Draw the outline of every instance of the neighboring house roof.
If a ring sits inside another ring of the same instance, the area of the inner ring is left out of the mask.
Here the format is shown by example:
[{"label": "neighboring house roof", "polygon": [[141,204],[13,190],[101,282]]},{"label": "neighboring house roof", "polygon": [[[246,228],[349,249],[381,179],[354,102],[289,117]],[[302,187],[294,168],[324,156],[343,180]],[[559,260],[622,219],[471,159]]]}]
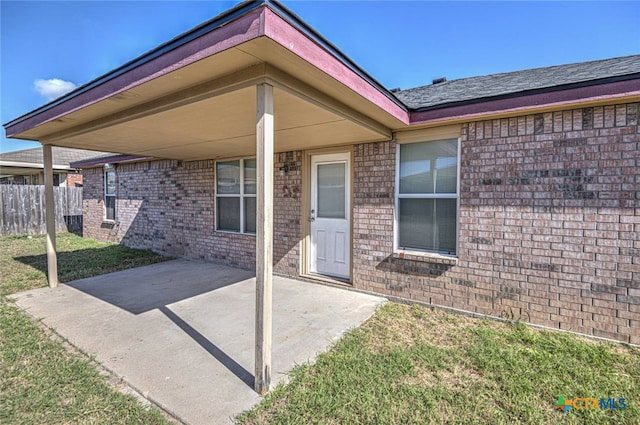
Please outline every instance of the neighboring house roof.
[{"label": "neighboring house roof", "polygon": [[527,94],[537,90],[560,90],[579,85],[597,84],[634,78],[640,78],[640,55],[633,55],[624,57],[531,69],[513,72],[495,74],[484,76],[458,79],[395,92],[396,97],[412,109],[443,107],[470,101],[484,101],[488,98],[521,94]]},{"label": "neighboring house roof", "polygon": [[[42,148],[28,149],[4,153],[0,154],[0,166],[5,167],[36,168],[44,168],[43,152]],[[87,159],[114,155],[111,153],[89,150],[75,149],[60,147],[52,147],[52,159],[54,169],[72,169],[71,163]]]}]

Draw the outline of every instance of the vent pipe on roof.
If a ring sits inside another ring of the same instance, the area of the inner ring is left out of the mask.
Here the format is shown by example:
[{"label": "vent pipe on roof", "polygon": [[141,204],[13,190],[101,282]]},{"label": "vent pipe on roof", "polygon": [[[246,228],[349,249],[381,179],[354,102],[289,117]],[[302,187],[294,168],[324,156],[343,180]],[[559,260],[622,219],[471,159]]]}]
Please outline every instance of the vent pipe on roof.
[{"label": "vent pipe on roof", "polygon": [[434,79],[433,78],[432,83],[433,85],[442,83],[447,81],[447,78],[445,77],[442,77]]}]

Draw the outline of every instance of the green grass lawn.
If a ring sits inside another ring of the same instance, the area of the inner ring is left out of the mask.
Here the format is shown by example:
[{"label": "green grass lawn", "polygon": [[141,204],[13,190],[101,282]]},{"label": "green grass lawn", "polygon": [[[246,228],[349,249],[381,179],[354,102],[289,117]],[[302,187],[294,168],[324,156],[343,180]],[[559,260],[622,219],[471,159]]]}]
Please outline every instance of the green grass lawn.
[{"label": "green grass lawn", "polygon": [[[610,343],[599,342],[563,333],[538,330],[522,324],[477,319],[415,305],[387,303],[364,325],[350,332],[329,351],[319,356],[315,364],[299,366],[293,371],[289,385],[277,387],[254,409],[243,414],[237,421],[242,424],[601,424],[640,424],[640,349]],[[610,398],[625,397],[627,406],[624,410],[572,409],[565,414],[554,408],[560,395],[569,400],[575,397]]]},{"label": "green grass lawn", "polygon": [[[84,424],[88,423],[123,424],[165,424],[169,423],[159,410],[143,405],[132,396],[121,393],[108,383],[106,376],[101,375],[93,362],[84,355],[67,350],[59,338],[54,338],[29,316],[14,306],[6,295],[29,289],[46,286],[46,258],[45,240],[43,236],[0,237],[0,424]],[[63,282],[166,260],[153,252],[136,250],[113,244],[106,244],[68,234],[59,234],[57,241],[59,256],[59,279]]]}]

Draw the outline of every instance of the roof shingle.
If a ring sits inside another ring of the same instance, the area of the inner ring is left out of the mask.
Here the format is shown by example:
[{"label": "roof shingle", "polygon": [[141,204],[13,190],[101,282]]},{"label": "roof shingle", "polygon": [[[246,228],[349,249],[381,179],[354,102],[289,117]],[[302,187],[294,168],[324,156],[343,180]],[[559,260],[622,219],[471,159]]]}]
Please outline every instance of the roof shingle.
[{"label": "roof shingle", "polygon": [[511,95],[532,90],[551,89],[561,86],[635,74],[640,74],[640,55],[633,55],[624,57],[531,69],[526,70],[453,80],[395,92],[395,96],[411,109],[417,109],[444,106],[448,104],[489,98],[498,96]]}]

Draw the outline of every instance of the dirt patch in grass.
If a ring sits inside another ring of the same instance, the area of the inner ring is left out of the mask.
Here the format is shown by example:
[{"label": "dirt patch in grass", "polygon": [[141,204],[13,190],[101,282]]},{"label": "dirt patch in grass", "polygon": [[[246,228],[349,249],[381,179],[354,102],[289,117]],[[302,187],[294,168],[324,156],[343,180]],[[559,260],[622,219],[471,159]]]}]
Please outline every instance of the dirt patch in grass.
[{"label": "dirt patch in grass", "polygon": [[385,309],[379,311],[375,320],[368,322],[362,329],[367,339],[368,346],[373,350],[386,351],[401,347],[409,348],[419,344],[429,344],[440,347],[456,347],[465,342],[467,335],[462,331],[452,332],[452,329],[464,329],[469,323],[473,323],[473,319],[463,315],[451,314],[444,311],[419,305],[406,305],[394,303],[389,303]]},{"label": "dirt patch in grass", "polygon": [[456,365],[450,370],[446,369],[435,371],[425,367],[417,367],[415,373],[402,381],[404,384],[422,387],[431,387],[439,385],[443,385],[451,389],[460,390],[471,389],[474,385],[485,382],[484,378],[476,371],[470,368],[464,367],[460,365]]}]

